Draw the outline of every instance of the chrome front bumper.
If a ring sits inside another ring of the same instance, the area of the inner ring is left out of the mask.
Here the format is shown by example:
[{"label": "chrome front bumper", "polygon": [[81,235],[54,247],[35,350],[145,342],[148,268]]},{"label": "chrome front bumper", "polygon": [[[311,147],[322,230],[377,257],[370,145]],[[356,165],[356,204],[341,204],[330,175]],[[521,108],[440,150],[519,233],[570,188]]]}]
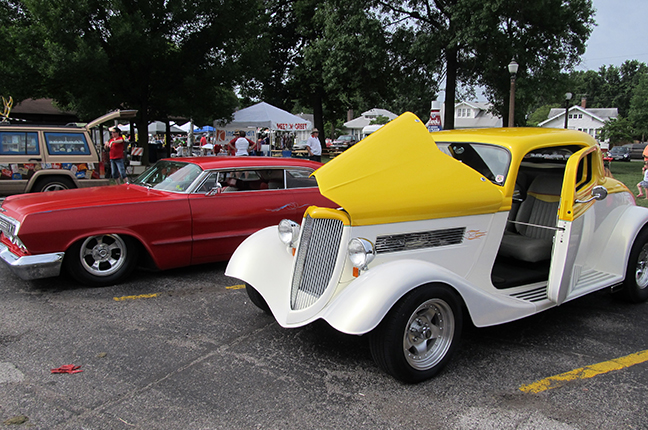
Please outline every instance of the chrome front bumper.
[{"label": "chrome front bumper", "polygon": [[25,256],[19,257],[10,251],[5,244],[0,243],[0,260],[5,263],[14,274],[24,280],[30,280],[58,276],[60,273],[63,260],[65,254],[64,252],[36,255]]}]

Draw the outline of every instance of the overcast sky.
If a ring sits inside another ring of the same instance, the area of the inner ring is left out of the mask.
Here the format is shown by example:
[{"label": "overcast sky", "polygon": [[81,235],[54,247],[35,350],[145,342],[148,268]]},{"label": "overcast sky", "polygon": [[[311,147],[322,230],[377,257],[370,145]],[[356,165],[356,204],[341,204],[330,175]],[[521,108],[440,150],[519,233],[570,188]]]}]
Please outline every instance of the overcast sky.
[{"label": "overcast sky", "polygon": [[619,66],[627,60],[635,59],[648,65],[648,0],[592,0],[593,5],[596,10],[595,19],[597,24],[587,44],[587,49],[577,70],[597,70],[604,65],[612,65]]}]

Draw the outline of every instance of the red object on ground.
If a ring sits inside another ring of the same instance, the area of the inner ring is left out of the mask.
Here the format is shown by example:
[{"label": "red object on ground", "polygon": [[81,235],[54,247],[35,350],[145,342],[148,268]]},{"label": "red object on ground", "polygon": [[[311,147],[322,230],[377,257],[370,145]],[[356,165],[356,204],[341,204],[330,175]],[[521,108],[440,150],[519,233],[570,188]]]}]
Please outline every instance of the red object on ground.
[{"label": "red object on ground", "polygon": [[64,365],[60,367],[55,369],[51,369],[51,373],[55,374],[58,373],[67,373],[72,374],[82,372],[84,371],[80,369],[80,366],[75,366],[71,364],[69,365]]}]

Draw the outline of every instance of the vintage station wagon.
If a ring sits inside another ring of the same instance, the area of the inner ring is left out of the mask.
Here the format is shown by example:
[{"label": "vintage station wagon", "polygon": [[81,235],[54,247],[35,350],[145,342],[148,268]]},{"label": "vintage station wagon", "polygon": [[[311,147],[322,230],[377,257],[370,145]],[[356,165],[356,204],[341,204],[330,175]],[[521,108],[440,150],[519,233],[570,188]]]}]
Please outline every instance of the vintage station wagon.
[{"label": "vintage station wagon", "polygon": [[573,130],[516,128],[446,131],[431,134],[414,114],[405,113],[315,172],[322,195],[339,205],[339,209],[309,207],[300,225],[287,220],[253,234],[238,247],[229,263],[225,274],[245,281],[252,302],[271,313],[282,327],[300,327],[321,318],[340,332],[358,335],[369,334],[371,353],[380,368],[404,382],[418,382],[434,376],[447,363],[456,348],[464,321],[469,320],[480,328],[524,318],[599,289],[610,288],[636,303],[648,299],[648,209],[636,206],[633,195],[621,182],[604,175],[600,148],[591,136]]}]

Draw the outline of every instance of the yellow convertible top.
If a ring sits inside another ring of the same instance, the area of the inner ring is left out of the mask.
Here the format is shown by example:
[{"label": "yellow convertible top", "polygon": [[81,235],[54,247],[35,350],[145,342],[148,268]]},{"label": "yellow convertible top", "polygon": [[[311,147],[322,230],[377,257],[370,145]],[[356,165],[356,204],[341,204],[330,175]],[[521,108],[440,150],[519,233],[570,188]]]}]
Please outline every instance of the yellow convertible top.
[{"label": "yellow convertible top", "polygon": [[321,193],[347,211],[352,225],[367,225],[472,215],[495,212],[510,206],[510,199],[506,206],[503,188],[494,184],[474,170],[440,151],[425,125],[413,113],[405,113],[392,121],[323,166],[315,172]]}]

